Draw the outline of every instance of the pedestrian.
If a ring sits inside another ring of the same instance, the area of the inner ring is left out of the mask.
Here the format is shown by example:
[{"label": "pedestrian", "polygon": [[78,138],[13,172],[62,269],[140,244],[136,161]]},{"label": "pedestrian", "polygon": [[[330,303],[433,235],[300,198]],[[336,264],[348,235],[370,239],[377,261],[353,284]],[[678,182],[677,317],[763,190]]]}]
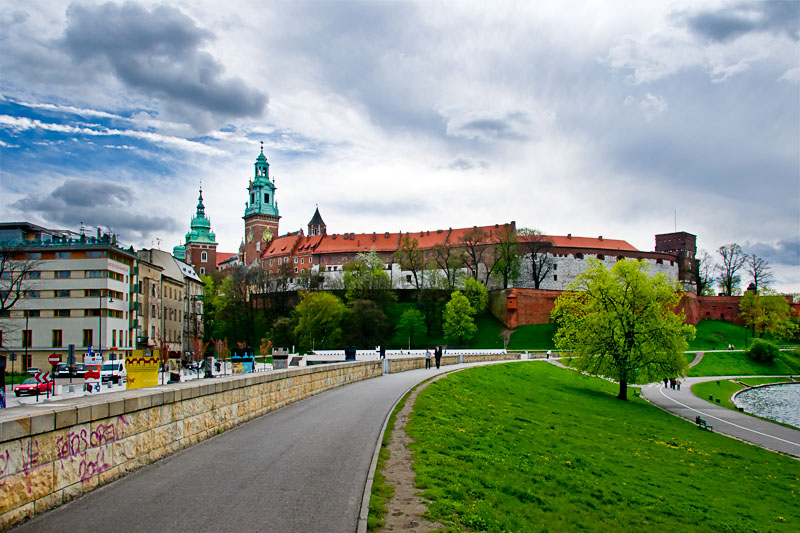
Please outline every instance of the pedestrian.
[{"label": "pedestrian", "polygon": [[668,379],[666,376],[663,381],[664,381],[664,387],[667,388],[668,386]]},{"label": "pedestrian", "polygon": [[434,353],[436,365],[436,368],[439,369],[442,356],[442,349],[440,346],[436,346]]},{"label": "pedestrian", "polygon": [[677,391],[680,391],[681,383],[679,380],[676,380],[676,383]]},{"label": "pedestrian", "polygon": [[549,360],[551,356],[552,351],[550,350],[548,350],[546,354],[546,358]]},{"label": "pedestrian", "polygon": [[431,368],[431,354],[429,349],[426,349],[425,358],[425,366],[426,370]]}]

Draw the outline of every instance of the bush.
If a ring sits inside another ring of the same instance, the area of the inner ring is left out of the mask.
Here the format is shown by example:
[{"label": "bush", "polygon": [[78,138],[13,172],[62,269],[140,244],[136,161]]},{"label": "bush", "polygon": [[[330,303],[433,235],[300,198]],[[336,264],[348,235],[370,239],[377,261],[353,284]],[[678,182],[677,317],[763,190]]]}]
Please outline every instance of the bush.
[{"label": "bush", "polygon": [[779,348],[775,345],[767,341],[760,339],[754,339],[750,347],[746,353],[752,360],[760,362],[771,362],[779,353]]}]

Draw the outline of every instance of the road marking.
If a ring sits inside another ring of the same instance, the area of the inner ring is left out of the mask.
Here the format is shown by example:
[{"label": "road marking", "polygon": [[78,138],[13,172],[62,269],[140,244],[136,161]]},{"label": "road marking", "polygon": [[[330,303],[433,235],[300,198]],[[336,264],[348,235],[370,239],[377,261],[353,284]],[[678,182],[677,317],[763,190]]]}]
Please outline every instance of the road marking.
[{"label": "road marking", "polygon": [[659,385],[659,391],[664,397],[685,408],[705,416],[747,431],[753,432],[754,433],[790,444],[795,446],[800,447],[800,444],[790,441],[752,429],[744,427],[728,421],[700,411],[682,403],[670,397],[665,394],[663,385]]}]

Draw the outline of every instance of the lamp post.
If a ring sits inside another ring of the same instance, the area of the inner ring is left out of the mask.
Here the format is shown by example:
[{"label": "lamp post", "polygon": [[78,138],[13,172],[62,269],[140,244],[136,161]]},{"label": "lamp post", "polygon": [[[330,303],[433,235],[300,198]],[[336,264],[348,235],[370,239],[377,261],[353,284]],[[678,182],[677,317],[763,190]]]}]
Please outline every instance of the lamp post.
[{"label": "lamp post", "polygon": [[[101,288],[99,294],[98,300],[99,298],[99,311],[98,322],[99,328],[98,349],[98,353],[102,358],[102,311],[103,291]],[[113,297],[109,295],[109,304],[113,302]]]}]

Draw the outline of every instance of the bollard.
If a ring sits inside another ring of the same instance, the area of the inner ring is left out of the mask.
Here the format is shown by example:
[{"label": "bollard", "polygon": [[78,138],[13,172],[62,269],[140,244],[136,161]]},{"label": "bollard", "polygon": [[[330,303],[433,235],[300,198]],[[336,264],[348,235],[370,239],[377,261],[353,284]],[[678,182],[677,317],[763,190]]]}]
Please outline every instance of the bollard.
[{"label": "bollard", "polygon": [[720,400],[718,397],[716,400],[717,405],[718,404],[720,404]]},{"label": "bollard", "polygon": [[714,400],[713,395],[709,395],[709,401],[713,401]]}]

